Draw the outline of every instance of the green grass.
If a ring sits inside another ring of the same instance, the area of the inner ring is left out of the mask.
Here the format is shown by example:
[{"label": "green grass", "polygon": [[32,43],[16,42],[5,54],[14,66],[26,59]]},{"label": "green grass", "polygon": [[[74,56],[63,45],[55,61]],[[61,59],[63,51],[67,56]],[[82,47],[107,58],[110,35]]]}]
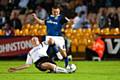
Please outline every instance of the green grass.
[{"label": "green grass", "polygon": [[[14,67],[18,66],[25,63],[23,62],[25,61],[0,61],[0,80],[120,80],[120,61],[103,61],[99,62],[91,61],[73,61],[72,63],[76,64],[77,68],[76,72],[71,74],[60,74],[50,73],[42,72],[38,70],[34,67],[34,65],[29,68],[18,72],[12,73],[7,72],[7,69],[10,67]],[[56,62],[61,66],[63,66],[64,63],[62,62]]]}]

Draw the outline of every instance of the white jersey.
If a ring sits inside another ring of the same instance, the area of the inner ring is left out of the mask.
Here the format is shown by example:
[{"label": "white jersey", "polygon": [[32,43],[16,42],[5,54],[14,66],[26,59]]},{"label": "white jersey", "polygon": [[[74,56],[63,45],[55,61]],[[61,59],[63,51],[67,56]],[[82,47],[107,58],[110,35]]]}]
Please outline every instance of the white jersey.
[{"label": "white jersey", "polygon": [[30,50],[27,56],[26,63],[27,64],[31,64],[35,62],[41,58],[41,57],[48,56],[47,54],[48,44],[46,42],[42,42],[41,44],[35,47]]}]

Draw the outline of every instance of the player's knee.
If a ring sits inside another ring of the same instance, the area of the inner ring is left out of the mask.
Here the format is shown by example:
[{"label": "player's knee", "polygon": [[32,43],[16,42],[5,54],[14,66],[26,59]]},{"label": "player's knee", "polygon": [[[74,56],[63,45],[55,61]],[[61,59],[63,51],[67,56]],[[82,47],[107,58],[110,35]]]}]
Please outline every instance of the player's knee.
[{"label": "player's knee", "polygon": [[59,61],[60,60],[63,60],[63,58],[61,54],[60,56],[58,56]]},{"label": "player's knee", "polygon": [[61,50],[61,53],[63,57],[67,57],[67,55],[66,50]]},{"label": "player's knee", "polygon": [[62,61],[63,57],[59,51],[58,53],[56,53],[57,56],[60,61],[61,59]]},{"label": "player's knee", "polygon": [[48,43],[50,45],[54,44],[56,42],[51,38],[49,38]]},{"label": "player's knee", "polygon": [[48,64],[45,63],[41,64],[40,68],[41,67],[43,69],[47,69],[47,65]]}]

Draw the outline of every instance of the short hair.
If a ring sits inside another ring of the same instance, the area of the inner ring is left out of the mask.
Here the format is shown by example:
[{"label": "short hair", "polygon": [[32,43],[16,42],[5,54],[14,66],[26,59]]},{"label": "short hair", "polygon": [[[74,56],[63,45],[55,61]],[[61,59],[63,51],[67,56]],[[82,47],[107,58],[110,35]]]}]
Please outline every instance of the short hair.
[{"label": "short hair", "polygon": [[59,9],[58,8],[60,9],[60,7],[61,6],[55,5],[51,8],[55,9]]}]

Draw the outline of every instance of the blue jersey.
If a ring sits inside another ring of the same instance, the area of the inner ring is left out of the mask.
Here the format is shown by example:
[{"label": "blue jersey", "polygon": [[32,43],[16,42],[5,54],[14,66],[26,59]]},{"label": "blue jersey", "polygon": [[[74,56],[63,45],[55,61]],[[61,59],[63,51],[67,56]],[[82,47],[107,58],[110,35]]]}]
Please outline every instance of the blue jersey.
[{"label": "blue jersey", "polygon": [[67,22],[67,20],[65,20],[65,18],[61,15],[60,15],[56,17],[52,15],[50,15],[46,20],[47,31],[47,35],[52,36],[61,36],[62,34],[61,30],[63,26],[63,24]]}]

